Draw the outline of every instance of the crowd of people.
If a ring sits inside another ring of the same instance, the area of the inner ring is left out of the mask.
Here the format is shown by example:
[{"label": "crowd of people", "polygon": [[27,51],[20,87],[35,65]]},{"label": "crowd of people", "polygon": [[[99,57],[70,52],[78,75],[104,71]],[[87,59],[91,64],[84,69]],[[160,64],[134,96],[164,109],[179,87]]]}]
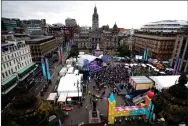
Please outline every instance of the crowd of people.
[{"label": "crowd of people", "polygon": [[115,88],[114,87],[115,83],[128,83],[129,77],[130,75],[128,70],[125,66],[124,64],[116,64],[118,65],[110,66],[106,67],[106,69],[102,69],[101,71],[98,71],[92,74],[91,77],[93,77],[96,83],[96,86],[98,86],[100,90],[101,89],[106,86],[109,87]]}]

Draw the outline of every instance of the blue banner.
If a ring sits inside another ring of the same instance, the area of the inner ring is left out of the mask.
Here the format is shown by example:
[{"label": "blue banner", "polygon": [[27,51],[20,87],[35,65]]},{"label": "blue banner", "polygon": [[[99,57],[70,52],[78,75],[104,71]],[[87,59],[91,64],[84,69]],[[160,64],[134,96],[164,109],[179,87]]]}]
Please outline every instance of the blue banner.
[{"label": "blue banner", "polygon": [[176,72],[179,60],[179,57],[177,57],[175,62],[174,69],[174,74],[176,74]]},{"label": "blue banner", "polygon": [[49,59],[45,58],[46,65],[47,75],[48,80],[52,80],[51,79],[49,68],[48,60]]},{"label": "blue banner", "polygon": [[42,71],[44,79],[46,79],[46,72],[45,68],[44,59],[42,57],[41,60]]},{"label": "blue banner", "polygon": [[177,76],[179,72],[179,68],[181,64],[181,58],[179,58],[176,70],[176,73],[175,73]]}]

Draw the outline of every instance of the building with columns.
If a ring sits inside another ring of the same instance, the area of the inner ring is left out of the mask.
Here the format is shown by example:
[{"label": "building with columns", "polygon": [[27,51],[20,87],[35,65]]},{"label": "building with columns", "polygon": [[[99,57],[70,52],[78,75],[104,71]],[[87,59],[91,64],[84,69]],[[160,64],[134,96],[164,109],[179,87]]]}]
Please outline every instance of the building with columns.
[{"label": "building with columns", "polygon": [[178,34],[176,38],[175,44],[172,55],[171,61],[171,65],[174,69],[175,61],[176,63],[176,58],[179,57],[180,59],[179,64],[178,71],[184,72],[188,74],[188,34]]},{"label": "building with columns", "polygon": [[188,31],[188,25],[187,21],[168,20],[164,20],[166,21],[161,21],[149,23],[143,26],[139,30],[135,31],[134,36],[135,41],[134,44],[134,51],[141,55],[143,55],[144,49],[146,49],[147,48],[149,52],[149,57],[155,59],[164,60],[168,60],[171,58],[172,54],[175,44],[177,34],[182,33]]},{"label": "building with columns", "polygon": [[97,12],[97,8],[95,5],[94,10],[94,12],[92,18],[92,26],[91,30],[81,30],[77,33],[74,33],[74,43],[76,43],[77,44],[80,51],[83,51],[87,53],[91,53],[96,49],[97,45],[98,44],[101,50],[104,50],[104,54],[107,55],[113,55],[117,54],[117,52],[116,50],[119,45],[118,38],[118,27],[116,23],[114,24],[113,28],[109,28],[109,26],[107,25],[100,28],[99,27],[99,16]]}]

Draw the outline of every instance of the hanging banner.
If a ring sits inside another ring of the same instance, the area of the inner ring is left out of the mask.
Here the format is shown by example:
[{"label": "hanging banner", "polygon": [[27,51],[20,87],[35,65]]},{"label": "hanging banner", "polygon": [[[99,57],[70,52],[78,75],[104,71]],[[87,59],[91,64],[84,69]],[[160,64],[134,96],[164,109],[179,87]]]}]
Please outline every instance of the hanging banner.
[{"label": "hanging banner", "polygon": [[179,73],[179,68],[181,64],[181,58],[179,58],[178,64],[176,69],[176,73],[174,74],[178,75]]},{"label": "hanging banner", "polygon": [[174,74],[176,74],[176,70],[178,65],[179,59],[179,57],[177,57],[175,62],[174,69]]},{"label": "hanging banner", "polygon": [[62,62],[64,59],[63,52],[63,48],[61,46],[60,51],[61,49],[60,53],[61,52],[60,54],[61,58],[60,58]]},{"label": "hanging banner", "polygon": [[59,46],[58,49],[58,57],[60,62],[61,60],[61,52],[59,51],[61,51]]},{"label": "hanging banner", "polygon": [[48,60],[49,59],[45,58],[46,65],[47,75],[48,80],[52,80],[51,79],[49,68]]},{"label": "hanging banner", "polygon": [[44,79],[46,79],[46,72],[45,68],[44,59],[42,57],[41,60],[42,71]]}]

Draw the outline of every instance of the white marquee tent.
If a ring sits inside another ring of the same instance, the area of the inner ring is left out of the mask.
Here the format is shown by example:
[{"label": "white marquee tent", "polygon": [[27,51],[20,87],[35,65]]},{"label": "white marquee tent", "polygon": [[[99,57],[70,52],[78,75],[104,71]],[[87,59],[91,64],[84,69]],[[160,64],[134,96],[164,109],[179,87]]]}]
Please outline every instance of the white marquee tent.
[{"label": "white marquee tent", "polygon": [[156,90],[157,88],[160,92],[163,88],[168,88],[173,85],[174,85],[177,80],[178,80],[179,76],[180,75],[174,75],[172,76],[150,76],[150,77],[154,82],[155,80],[155,84]]}]

